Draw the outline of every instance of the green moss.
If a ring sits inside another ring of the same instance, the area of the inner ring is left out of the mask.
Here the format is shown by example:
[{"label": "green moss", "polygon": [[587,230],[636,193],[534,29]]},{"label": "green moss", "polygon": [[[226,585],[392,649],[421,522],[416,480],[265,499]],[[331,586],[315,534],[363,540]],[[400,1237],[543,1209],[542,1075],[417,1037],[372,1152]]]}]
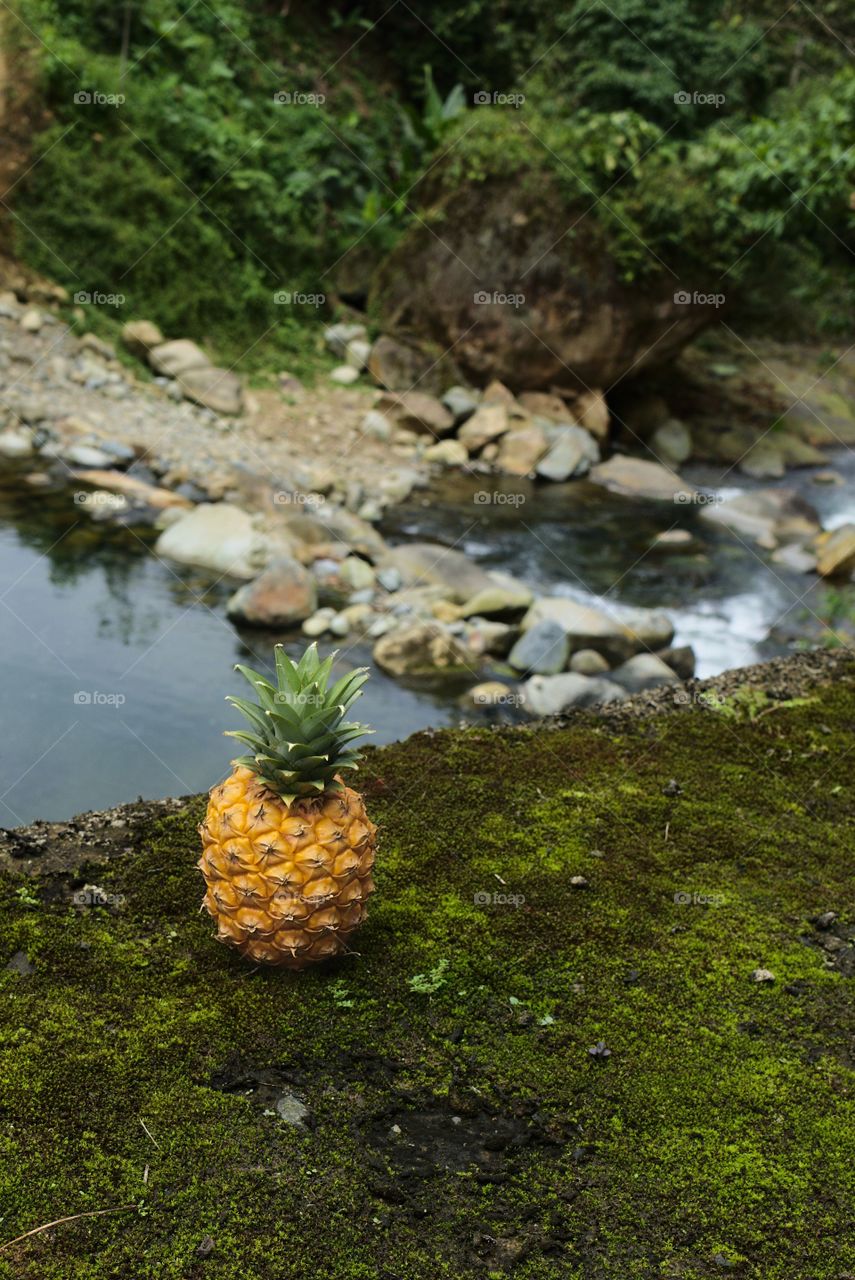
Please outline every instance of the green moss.
[{"label": "green moss", "polygon": [[[766,714],[732,720],[705,706],[615,729],[592,720],[563,729],[441,732],[369,753],[363,790],[382,835],[376,904],[350,958],[299,976],[252,969],[212,940],[195,867],[200,800],[143,834],[138,853],[86,872],[125,901],[116,911],[71,908],[58,890],[8,877],[2,882],[2,958],[24,950],[35,973],[1,971],[2,1240],[65,1215],[129,1205],[129,1211],[71,1222],[0,1253],[2,1280],[98,1280],[102,1278],[256,1280],[469,1277],[708,1277],[729,1261],[736,1275],[768,1280],[839,1277],[855,1245],[849,1210],[855,1190],[851,978],[811,921],[828,907],[851,920],[852,732],[855,692],[841,683]],[[291,1089],[310,1106],[314,1126],[303,1132],[278,1119],[275,1097]],[[769,986],[750,980],[757,966],[775,973]],[[662,792],[671,777],[683,788],[677,797]],[[611,1056],[588,1053],[601,1040]]]}]

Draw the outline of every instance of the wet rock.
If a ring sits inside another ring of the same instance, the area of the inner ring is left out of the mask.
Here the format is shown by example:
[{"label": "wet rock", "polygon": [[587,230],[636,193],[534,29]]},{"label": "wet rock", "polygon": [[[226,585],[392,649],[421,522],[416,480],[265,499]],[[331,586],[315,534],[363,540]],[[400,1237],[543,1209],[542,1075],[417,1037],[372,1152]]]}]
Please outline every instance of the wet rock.
[{"label": "wet rock", "polygon": [[396,425],[423,435],[428,435],[439,438],[449,435],[454,429],[454,418],[447,408],[435,397],[419,391],[409,391],[401,393],[386,392],[377,402],[376,409],[392,420]]},{"label": "wet rock", "polygon": [[201,504],[186,515],[182,516],[162,533],[155,546],[155,554],[211,570],[216,573],[250,580],[256,576],[266,557],[263,544],[256,533],[250,516],[239,508],[227,503]]},{"label": "wet rock", "polygon": [[588,431],[580,426],[568,424],[560,424],[551,432],[551,443],[547,453],[541,459],[536,468],[537,476],[556,482],[560,482],[587,474],[591,466],[599,462],[600,452],[596,441]]},{"label": "wet rock", "polygon": [[679,684],[679,678],[669,666],[653,653],[638,653],[610,673],[610,680],[619,685],[630,693],[634,693],[668,684]]},{"label": "wet rock", "polygon": [[448,466],[462,466],[467,462],[469,457],[466,447],[458,440],[453,438],[438,441],[425,449],[423,456],[426,461]]},{"label": "wet rock", "polygon": [[441,397],[443,404],[453,416],[455,424],[459,425],[470,417],[477,409],[480,402],[478,394],[467,388],[460,386],[452,386]]},{"label": "wet rock", "polygon": [[784,488],[757,489],[714,504],[703,505],[700,518],[729,528],[737,534],[745,536],[773,550],[779,542],[803,542],[820,531],[820,523],[816,510],[793,490]]},{"label": "wet rock", "polygon": [[506,404],[499,402],[494,403],[483,403],[463,425],[458,434],[458,439],[463,443],[470,455],[478,452],[485,446],[495,441],[511,429],[511,422]]},{"label": "wet rock", "polygon": [[444,587],[447,599],[461,604],[469,600],[479,592],[494,586],[492,579],[485,571],[473,563],[461,552],[430,543],[411,543],[394,548],[384,557],[381,568],[397,568],[403,582],[409,587],[430,585]]},{"label": "wet rock", "polygon": [[696,661],[695,652],[691,646],[668,647],[661,650],[655,655],[663,662],[682,680],[688,680],[694,676]]},{"label": "wet rock", "polygon": [[592,678],[572,672],[549,676],[534,675],[522,686],[522,693],[527,707],[535,716],[545,716],[558,714],[572,707],[586,707],[623,700],[628,696],[624,689],[605,678]]},{"label": "wet rock", "polygon": [[533,473],[538,462],[548,447],[548,441],[543,428],[532,422],[523,426],[514,427],[502,436],[496,465],[505,473],[517,476],[523,476]]},{"label": "wet rock", "polygon": [[378,640],[373,649],[373,657],[378,666],[392,676],[427,676],[465,671],[469,669],[469,656],[463,644],[446,630],[437,624],[418,623],[391,632]]},{"label": "wet rock", "polygon": [[691,433],[687,425],[678,419],[670,418],[657,427],[649,441],[651,451],[659,461],[668,466],[678,466],[688,461],[692,453],[692,442]]},{"label": "wet rock", "polygon": [[562,626],[556,620],[544,618],[522,635],[511,650],[508,661],[517,670],[546,675],[551,675],[563,671],[567,661],[569,650],[569,640]]},{"label": "wet rock", "polygon": [[459,616],[465,618],[477,615],[493,616],[506,614],[517,615],[532,604],[533,594],[529,588],[513,579],[506,582],[492,581],[466,600],[459,610]]},{"label": "wet rock", "polygon": [[605,658],[594,649],[580,649],[571,656],[569,663],[569,671],[586,676],[598,676],[609,671],[609,665]]},{"label": "wet rock", "polygon": [[227,606],[227,614],[232,619],[251,626],[272,627],[287,627],[308,619],[317,609],[317,596],[315,580],[305,567],[296,560],[286,557],[276,557],[255,580],[241,587],[230,599]]},{"label": "wet rock", "polygon": [[187,339],[177,339],[156,346],[148,350],[149,363],[156,372],[169,378],[177,378],[193,370],[210,367],[211,363],[209,359],[197,344]]},{"label": "wet rock", "polygon": [[639,458],[616,454],[605,462],[593,467],[589,474],[590,480],[616,494],[631,497],[665,501],[680,501],[689,502],[696,491],[694,487],[683,482],[677,474],[659,463]]},{"label": "wet rock", "polygon": [[126,349],[139,358],[145,359],[153,348],[163,346],[164,338],[158,326],[151,321],[143,320],[126,322],[121,331],[121,339]]},{"label": "wet rock", "polygon": [[818,552],[817,563],[817,571],[824,577],[837,577],[844,578],[850,576],[855,568],[855,523],[846,523],[817,541]]},{"label": "wet rock", "polygon": [[324,332],[324,340],[329,350],[338,358],[344,360],[349,344],[355,341],[366,340],[367,332],[365,325],[358,323],[337,323],[326,328]]},{"label": "wet rock", "polygon": [[742,473],[756,479],[776,479],[782,477],[785,472],[784,460],[780,452],[770,440],[760,440],[740,460],[738,466]]}]

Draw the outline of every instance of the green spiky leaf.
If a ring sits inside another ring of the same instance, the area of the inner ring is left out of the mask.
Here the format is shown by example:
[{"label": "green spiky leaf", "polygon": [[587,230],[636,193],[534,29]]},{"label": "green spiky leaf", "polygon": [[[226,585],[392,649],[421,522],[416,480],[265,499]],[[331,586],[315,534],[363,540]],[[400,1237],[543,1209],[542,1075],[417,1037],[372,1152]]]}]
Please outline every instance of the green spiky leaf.
[{"label": "green spiky leaf", "polygon": [[361,754],[354,741],[374,731],[357,722],[344,720],[348,710],[360,695],[369,673],[363,667],[348,672],[329,687],[336,652],[321,661],[315,643],[310,644],[296,664],[279,644],[275,648],[276,684],[250,668],[240,664],[235,667],[252,687],[258,702],[230,696],[227,700],[249,721],[251,730],[227,731],[252,751],[235,762],[252,770],[288,804],[301,797],[336,791],[342,786],[335,776],[340,769],[356,768]]}]

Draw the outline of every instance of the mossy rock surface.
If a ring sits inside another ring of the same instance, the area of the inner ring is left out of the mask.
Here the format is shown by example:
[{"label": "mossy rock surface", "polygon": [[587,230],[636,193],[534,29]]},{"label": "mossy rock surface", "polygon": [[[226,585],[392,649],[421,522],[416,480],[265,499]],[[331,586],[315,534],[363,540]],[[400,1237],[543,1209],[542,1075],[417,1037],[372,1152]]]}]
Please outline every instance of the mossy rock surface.
[{"label": "mossy rock surface", "polygon": [[[361,780],[381,837],[376,902],[352,957],[300,975],[253,969],[213,940],[195,867],[202,798],[134,806],[7,835],[1,842],[2,1242],[64,1216],[123,1209],[67,1222],[0,1251],[1,1280],[303,1280],[431,1280],[512,1276],[528,1280],[737,1277],[828,1280],[848,1274],[855,1249],[855,1116],[853,1112],[853,861],[855,688],[851,655],[808,656],[739,677],[660,693],[612,716],[581,715],[543,728],[429,732],[371,753]],[[75,905],[83,884],[100,886],[103,906]]]}]

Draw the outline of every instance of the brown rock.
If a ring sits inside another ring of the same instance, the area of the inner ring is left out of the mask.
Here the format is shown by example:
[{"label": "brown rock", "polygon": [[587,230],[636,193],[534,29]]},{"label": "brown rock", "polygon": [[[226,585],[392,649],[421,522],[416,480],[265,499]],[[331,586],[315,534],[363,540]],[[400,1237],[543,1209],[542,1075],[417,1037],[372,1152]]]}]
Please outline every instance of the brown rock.
[{"label": "brown rock", "polygon": [[417,385],[424,391],[439,392],[454,379],[454,367],[449,357],[437,363],[434,358],[414,347],[388,336],[381,336],[373,344],[369,355],[367,368],[370,377],[380,386],[392,391],[407,391]]},{"label": "brown rock", "polygon": [[527,391],[520,394],[517,398],[518,402],[529,414],[546,418],[552,421],[569,423],[575,420],[564,400],[557,394],[535,391]]},{"label": "brown rock", "polygon": [[573,420],[590,432],[598,441],[602,442],[608,439],[610,419],[607,405],[602,391],[596,390],[584,391],[579,395],[573,405]]},{"label": "brown rock", "polygon": [[855,524],[849,522],[817,540],[818,555],[817,570],[823,577],[839,577],[844,578],[850,576],[855,568]]},{"label": "brown rock", "polygon": [[149,361],[155,372],[168,377],[176,378],[193,369],[209,367],[211,363],[209,359],[197,344],[187,339],[177,339],[151,348],[148,352]]},{"label": "brown rock", "polygon": [[498,465],[501,470],[511,475],[524,476],[532,473],[549,446],[546,435],[542,428],[533,422],[529,424],[511,429],[501,439],[498,460]]},{"label": "brown rock", "polygon": [[503,403],[494,403],[481,405],[459,430],[458,438],[466,447],[470,454],[476,453],[486,445],[494,441],[511,429],[511,425],[507,405]]},{"label": "brown rock", "polygon": [[140,358],[146,358],[150,350],[156,347],[164,345],[164,338],[157,325],[150,321],[145,320],[129,321],[124,325],[121,332],[122,342],[129,351]]},{"label": "brown rock", "polygon": [[375,410],[402,428],[439,438],[449,435],[453,432],[455,423],[454,418],[447,408],[435,397],[419,391],[410,391],[401,393],[388,392],[380,397],[375,406]]},{"label": "brown rock", "polygon": [[179,375],[178,381],[186,397],[216,413],[227,415],[239,415],[243,406],[243,392],[239,377],[230,371],[212,366],[192,368]]},{"label": "brown rock", "polygon": [[690,502],[695,492],[693,486],[684,483],[676,473],[656,462],[624,455],[615,455],[605,462],[593,467],[589,474],[590,480],[614,493],[625,496],[672,501]]},{"label": "brown rock", "polygon": [[301,622],[317,610],[317,598],[314,578],[301,563],[285,556],[274,559],[255,580],[244,585],[232,596],[227,605],[227,616],[251,626],[287,627]]},{"label": "brown rock", "polygon": [[373,658],[379,667],[393,676],[428,676],[444,672],[471,672],[470,656],[463,644],[437,624],[419,623],[394,631],[379,639],[373,650]]},{"label": "brown rock", "polygon": [[181,507],[190,508],[193,504],[186,498],[169,490],[150,485],[128,474],[114,470],[86,469],[71,472],[74,479],[97,488],[119,493],[132,498],[136,498],[157,509],[165,509],[171,507]]}]

